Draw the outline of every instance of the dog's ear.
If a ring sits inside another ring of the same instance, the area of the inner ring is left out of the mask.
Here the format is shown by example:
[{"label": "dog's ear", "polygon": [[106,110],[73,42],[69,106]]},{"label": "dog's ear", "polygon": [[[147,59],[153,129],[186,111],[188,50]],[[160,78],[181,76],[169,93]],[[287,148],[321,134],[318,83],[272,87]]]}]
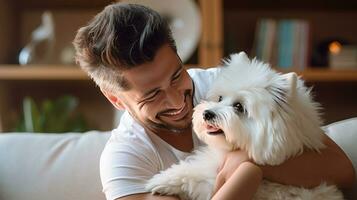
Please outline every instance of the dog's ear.
[{"label": "dog's ear", "polygon": [[273,83],[268,86],[267,89],[274,97],[277,103],[281,104],[282,103],[286,103],[290,100],[288,99],[293,99],[296,95],[297,91],[298,79],[296,73],[293,72],[289,73],[280,75],[275,79],[274,79]]},{"label": "dog's ear", "polygon": [[248,64],[250,63],[250,59],[249,58],[245,52],[241,51],[240,53],[231,54],[230,57],[229,61],[232,65],[232,63],[243,64]]},{"label": "dog's ear", "polygon": [[286,92],[287,92],[286,96],[288,97],[292,97],[296,95],[297,89],[298,76],[297,75],[295,72],[289,72],[291,73],[287,73],[280,76],[286,81],[288,87]]}]

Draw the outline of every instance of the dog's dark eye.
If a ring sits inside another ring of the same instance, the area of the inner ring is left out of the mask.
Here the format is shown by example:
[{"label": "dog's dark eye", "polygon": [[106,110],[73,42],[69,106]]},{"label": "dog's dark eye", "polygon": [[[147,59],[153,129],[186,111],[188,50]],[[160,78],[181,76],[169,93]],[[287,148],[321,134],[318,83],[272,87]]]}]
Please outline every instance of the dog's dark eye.
[{"label": "dog's dark eye", "polygon": [[240,113],[244,113],[245,111],[244,107],[242,105],[240,102],[237,102],[233,104],[234,109],[238,112]]},{"label": "dog's dark eye", "polygon": [[222,101],[223,97],[221,96],[219,96],[218,102]]}]

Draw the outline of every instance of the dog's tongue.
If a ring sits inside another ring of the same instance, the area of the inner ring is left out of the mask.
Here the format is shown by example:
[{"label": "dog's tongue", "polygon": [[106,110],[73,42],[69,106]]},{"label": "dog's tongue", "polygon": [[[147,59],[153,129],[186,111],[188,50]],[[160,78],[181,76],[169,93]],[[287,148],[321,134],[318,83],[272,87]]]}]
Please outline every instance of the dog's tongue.
[{"label": "dog's tongue", "polygon": [[206,127],[207,131],[210,132],[215,132],[220,130],[220,129],[211,125],[207,124]]}]

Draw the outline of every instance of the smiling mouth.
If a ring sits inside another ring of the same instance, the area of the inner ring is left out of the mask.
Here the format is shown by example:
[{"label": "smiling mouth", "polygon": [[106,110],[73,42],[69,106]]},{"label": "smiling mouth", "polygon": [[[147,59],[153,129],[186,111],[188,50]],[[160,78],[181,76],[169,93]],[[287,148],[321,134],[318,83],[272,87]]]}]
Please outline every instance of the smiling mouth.
[{"label": "smiling mouth", "polygon": [[162,115],[173,116],[180,114],[184,109],[185,109],[186,105],[182,106],[182,108],[174,112],[167,112]]},{"label": "smiling mouth", "polygon": [[220,129],[218,131],[210,132],[206,132],[210,135],[217,135],[224,134],[224,132]]},{"label": "smiling mouth", "polygon": [[188,106],[185,102],[185,106],[184,104],[183,107],[178,110],[167,112],[160,114],[161,116],[170,118],[170,120],[177,121],[179,121],[187,117],[188,113],[189,114],[188,110]]},{"label": "smiling mouth", "polygon": [[223,130],[215,126],[208,124],[206,125],[207,133],[210,135],[217,135],[224,134]]},{"label": "smiling mouth", "polygon": [[165,117],[169,117],[170,119],[175,121],[179,121],[185,118],[186,118],[189,113],[189,106],[187,100],[189,97],[190,92],[188,91],[186,91],[184,97],[184,104],[180,109],[176,110],[172,110],[166,111],[158,115],[160,116],[160,115]]}]

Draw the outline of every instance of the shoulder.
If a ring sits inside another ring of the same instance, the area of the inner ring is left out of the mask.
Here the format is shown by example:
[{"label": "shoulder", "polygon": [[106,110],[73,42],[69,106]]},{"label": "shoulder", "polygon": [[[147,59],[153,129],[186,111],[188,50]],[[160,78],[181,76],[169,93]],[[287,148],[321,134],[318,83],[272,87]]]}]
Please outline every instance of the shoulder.
[{"label": "shoulder", "polygon": [[113,199],[132,194],[136,194],[146,192],[145,187],[145,182],[149,179],[161,169],[161,163],[159,158],[149,139],[145,137],[145,132],[138,127],[137,127],[129,121],[121,121],[120,126],[116,129],[112,131],[112,134],[105,146],[100,158],[100,176],[103,188],[103,191],[108,199]]},{"label": "shoulder", "polygon": [[147,135],[145,131],[139,124],[134,121],[130,115],[127,112],[123,114],[120,124],[117,129],[114,129],[111,134],[111,136],[106,144],[101,156],[101,164],[115,164],[114,162],[137,164],[138,163],[143,163],[153,168],[157,168],[158,161],[156,152],[155,147],[151,140]]},{"label": "shoulder", "polygon": [[149,144],[145,141],[138,138],[131,138],[121,137],[119,138],[112,135],[105,146],[103,150],[101,155],[100,162],[101,168],[107,168],[119,163],[124,164],[124,163],[132,165],[140,164],[150,168],[159,170],[160,166],[158,165],[159,161],[153,148],[151,148]]}]

